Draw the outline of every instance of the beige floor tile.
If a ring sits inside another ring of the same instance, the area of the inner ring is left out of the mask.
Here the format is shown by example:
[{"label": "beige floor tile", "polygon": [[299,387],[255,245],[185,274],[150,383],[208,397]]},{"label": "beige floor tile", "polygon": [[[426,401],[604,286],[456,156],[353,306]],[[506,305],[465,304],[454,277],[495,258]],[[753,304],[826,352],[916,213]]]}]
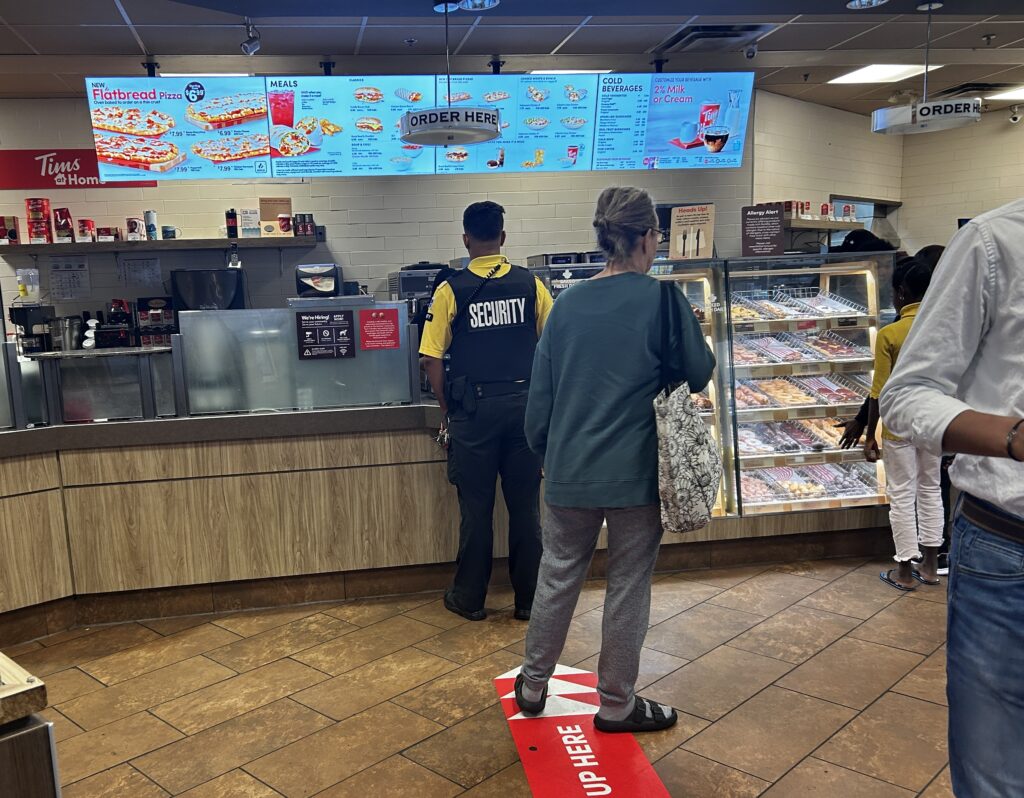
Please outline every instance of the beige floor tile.
[{"label": "beige floor tile", "polygon": [[112,685],[195,656],[240,639],[237,635],[213,625],[207,624],[164,637],[110,655],[81,666],[84,671],[108,685]]},{"label": "beige floor tile", "polygon": [[704,603],[677,615],[649,629],[645,643],[646,647],[689,660],[699,657],[763,621],[761,616]]},{"label": "beige floor tile", "polygon": [[48,647],[56,646],[73,640],[93,634],[103,629],[103,626],[85,626],[71,628],[57,633],[40,638],[38,642],[42,645]]},{"label": "beige floor tile", "polygon": [[900,596],[894,589],[884,584],[878,577],[878,572],[873,576],[861,570],[857,570],[832,582],[799,602],[798,606],[819,609],[863,620],[870,618],[897,600]]},{"label": "beige floor tile", "polygon": [[271,753],[245,766],[247,772],[287,796],[310,796],[350,777],[439,731],[443,728],[413,713],[389,703],[384,703]]},{"label": "beige floor tile", "polygon": [[672,727],[663,731],[634,735],[649,762],[656,762],[710,725],[708,721],[680,712],[678,722]]},{"label": "beige floor tile", "polygon": [[921,795],[920,798],[954,798],[949,767],[946,767]]},{"label": "beige floor tile", "polygon": [[220,612],[196,615],[176,616],[164,618],[159,618],[140,621],[141,624],[162,635],[172,635],[190,628],[217,620],[232,613]]},{"label": "beige floor tile", "polygon": [[129,765],[123,764],[77,782],[63,788],[63,798],[167,798],[168,793]]},{"label": "beige floor tile", "polygon": [[325,614],[316,614],[303,619],[207,652],[208,657],[238,672],[245,672],[323,643],[333,640],[360,628]]},{"label": "beige floor tile", "polygon": [[771,570],[830,582],[851,572],[865,563],[865,558],[841,558],[809,561],[800,561],[773,566]]},{"label": "beige floor tile", "polygon": [[770,565],[754,565],[679,572],[672,577],[700,583],[724,589],[729,589],[747,580],[768,570]]},{"label": "beige floor tile", "polygon": [[824,586],[824,582],[817,580],[774,571],[769,571],[758,575],[728,590],[708,599],[708,603],[767,617],[776,614]]},{"label": "beige floor tile", "polygon": [[82,733],[83,729],[74,723],[56,709],[52,707],[49,707],[36,713],[44,719],[53,723],[54,729],[54,740],[58,743]]},{"label": "beige floor tile", "polygon": [[16,659],[17,663],[37,677],[45,677],[51,674],[98,659],[116,652],[154,640],[161,639],[157,633],[138,624],[130,623],[96,630],[94,633],[60,644],[30,651]]},{"label": "beige floor tile", "polygon": [[379,659],[315,686],[294,694],[293,699],[335,720],[340,720],[352,716],[456,669],[457,665],[449,660],[410,647]]},{"label": "beige floor tile", "polygon": [[722,592],[721,588],[681,579],[664,579],[652,585],[651,609],[649,625],[653,626],[666,620]]},{"label": "beige floor tile", "polygon": [[450,798],[463,793],[463,789],[458,785],[400,755],[395,755],[318,794],[316,798],[367,798],[371,796],[387,796],[391,798]]},{"label": "beige floor tile", "polygon": [[434,636],[439,632],[437,628],[404,616],[396,616],[346,634],[339,638],[295,654],[293,658],[334,676],[347,672],[367,663]]},{"label": "beige floor tile", "polygon": [[894,563],[892,557],[876,557],[872,558],[862,565],[857,568],[855,572],[872,577],[877,578],[880,571],[893,567]]},{"label": "beige floor tile", "polygon": [[474,786],[516,761],[518,755],[510,733],[504,713],[500,705],[496,704],[414,746],[404,752],[408,758],[467,788]]},{"label": "beige floor tile", "polygon": [[728,715],[682,745],[685,749],[769,781],[777,780],[844,725],[856,714],[853,710],[776,687],[769,687]]},{"label": "beige floor tile", "polygon": [[280,794],[241,770],[234,770],[181,794],[180,798],[279,798]]},{"label": "beige floor tile", "polygon": [[493,682],[494,678],[508,672],[522,663],[522,657],[509,651],[501,650],[455,670],[394,698],[393,702],[445,726],[450,726],[483,710],[497,701],[497,694]]},{"label": "beige floor tile", "polygon": [[899,601],[883,610],[850,633],[851,637],[929,655],[938,649],[946,641],[946,606],[928,601],[916,601],[907,599]]},{"label": "beige floor tile", "polygon": [[947,712],[945,707],[889,692],[875,703],[815,752],[816,757],[914,791],[923,790],[946,764],[948,757],[946,746]]},{"label": "beige floor tile", "polygon": [[485,608],[490,612],[496,612],[514,605],[515,597],[514,589],[508,584],[502,585],[493,585],[489,587],[485,603]]},{"label": "beige floor tile", "polygon": [[76,668],[72,668],[51,675],[44,680],[47,691],[47,698],[49,706],[55,706],[91,692],[106,689],[102,683]]},{"label": "beige floor tile", "polygon": [[419,648],[463,664],[467,664],[524,639],[527,631],[527,623],[514,619],[510,610],[497,614],[491,614],[485,621],[469,623],[433,636],[418,644]]},{"label": "beige floor tile", "polygon": [[86,729],[93,729],[151,708],[161,703],[230,678],[236,675],[231,670],[200,656],[192,658],[120,683],[100,691],[93,692],[59,705],[62,712]]},{"label": "beige floor tile", "polygon": [[281,700],[211,728],[133,761],[135,767],[173,794],[190,789],[316,732],[332,724],[329,719],[288,699]]},{"label": "beige floor tile", "polygon": [[[559,659],[561,663],[574,666],[581,661],[598,653],[601,649],[603,613],[593,610],[573,618],[570,624],[565,644]],[[521,655],[525,655],[525,639],[508,646],[507,650],[514,652]]]},{"label": "beige floor tile", "polygon": [[[689,660],[684,659],[645,647],[641,649],[640,667],[635,689],[641,691],[673,672],[688,664]],[[596,654],[578,663],[576,667],[597,673],[598,669],[600,654]]]},{"label": "beige floor tile", "polygon": [[892,688],[893,692],[899,693],[935,703],[948,706],[946,690],[946,647],[943,646],[912,671]]},{"label": "beige floor tile", "polygon": [[835,798],[914,798],[915,793],[856,772],[813,758],[808,758],[798,765],[764,794],[762,798],[792,798],[796,796],[835,796]]},{"label": "beige floor tile", "polygon": [[467,620],[445,608],[441,599],[425,604],[403,613],[407,617],[444,629],[451,629],[466,624]]},{"label": "beige floor tile", "polygon": [[782,611],[729,642],[729,646],[796,664],[802,663],[856,627],[861,622],[856,619],[806,607],[794,606]]},{"label": "beige floor tile", "polygon": [[242,637],[249,637],[329,609],[334,608],[328,604],[312,605],[307,604],[293,607],[279,607],[257,610],[239,612],[216,619],[213,623]]},{"label": "beige floor tile", "polygon": [[426,593],[409,596],[359,599],[341,604],[324,612],[329,615],[360,627],[369,626],[432,602],[438,598],[438,593]]},{"label": "beige floor tile", "polygon": [[21,643],[10,645],[1,650],[0,652],[6,656],[13,659],[32,651],[43,647],[41,643],[37,641],[29,641]]},{"label": "beige floor tile", "polygon": [[923,661],[921,655],[848,637],[838,641],[778,681],[779,686],[859,710],[864,709]]},{"label": "beige floor tile", "polygon": [[75,736],[57,745],[57,752],[62,783],[69,784],[103,771],[180,739],[182,735],[167,724],[146,713],[139,714]]},{"label": "beige floor tile", "polygon": [[726,646],[722,646],[648,687],[644,692],[644,696],[699,717],[715,721],[787,673],[793,666],[788,663]]},{"label": "beige floor tile", "polygon": [[756,798],[769,786],[768,782],[684,750],[678,749],[665,756],[655,764],[655,770],[671,795],[692,798]]},{"label": "beige floor tile", "polygon": [[462,794],[462,798],[531,798],[533,794],[530,789],[521,763],[517,762],[500,771]]},{"label": "beige floor tile", "polygon": [[161,704],[152,708],[152,713],[186,734],[191,735],[310,687],[329,678],[321,672],[290,659],[283,659]]}]

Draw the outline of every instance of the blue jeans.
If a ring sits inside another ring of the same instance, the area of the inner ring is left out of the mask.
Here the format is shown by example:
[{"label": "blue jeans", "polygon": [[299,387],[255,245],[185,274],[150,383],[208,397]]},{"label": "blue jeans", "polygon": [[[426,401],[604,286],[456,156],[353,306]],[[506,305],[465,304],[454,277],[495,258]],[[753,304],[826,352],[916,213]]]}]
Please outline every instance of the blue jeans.
[{"label": "blue jeans", "polygon": [[958,512],[955,517],[949,583],[947,692],[949,703],[949,743],[953,789],[957,798],[1018,798],[1024,795],[1024,602],[1024,544],[981,529]]}]

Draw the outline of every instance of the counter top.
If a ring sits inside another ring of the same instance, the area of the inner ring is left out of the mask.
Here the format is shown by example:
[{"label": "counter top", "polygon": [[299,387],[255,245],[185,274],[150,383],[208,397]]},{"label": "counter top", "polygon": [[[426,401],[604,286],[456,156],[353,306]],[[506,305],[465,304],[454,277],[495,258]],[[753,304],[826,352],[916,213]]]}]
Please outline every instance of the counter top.
[{"label": "counter top", "polygon": [[440,410],[436,405],[420,404],[389,407],[370,407],[272,413],[261,413],[67,425],[0,432],[0,458],[37,454],[55,451],[267,438],[278,438],[436,428],[440,421]]},{"label": "counter top", "polygon": [[136,356],[143,356],[171,352],[172,348],[168,346],[157,346],[155,347],[129,347],[59,350],[46,352],[26,353],[25,357],[34,360],[69,359],[78,359],[102,357]]}]

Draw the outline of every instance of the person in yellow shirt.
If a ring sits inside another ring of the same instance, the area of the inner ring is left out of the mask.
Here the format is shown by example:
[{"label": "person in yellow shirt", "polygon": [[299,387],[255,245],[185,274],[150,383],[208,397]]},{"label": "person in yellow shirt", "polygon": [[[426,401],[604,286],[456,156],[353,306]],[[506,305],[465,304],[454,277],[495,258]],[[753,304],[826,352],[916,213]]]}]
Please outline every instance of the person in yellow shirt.
[{"label": "person in yellow shirt", "polygon": [[426,318],[420,348],[433,392],[438,399],[444,419],[440,439],[448,437],[449,479],[457,488],[461,517],[457,566],[452,587],[444,595],[445,608],[473,622],[486,618],[484,605],[492,568],[494,503],[498,475],[509,516],[509,574],[515,594],[514,618],[527,621],[530,617],[541,553],[539,502],[542,460],[529,449],[523,427],[535,350],[553,301],[545,286],[526,269],[512,264],[500,253],[506,239],[503,208],[492,201],[471,204],[463,213],[464,243],[471,258],[470,265],[437,287]]},{"label": "person in yellow shirt", "polygon": [[[882,434],[890,512],[889,516],[894,542],[897,567],[880,573],[881,580],[901,591],[913,591],[916,586],[915,581],[930,585],[939,584],[937,555],[942,544],[945,519],[941,491],[941,458],[915,446],[893,434],[883,423]],[[927,263],[915,256],[902,259],[897,263],[893,273],[894,304],[900,318],[880,331],[876,341],[874,375],[869,402],[869,414],[864,451],[868,462],[876,462],[880,456],[876,432],[880,417],[878,399],[893,370],[931,280],[932,270]],[[914,568],[914,559],[921,559],[920,568]]]}]

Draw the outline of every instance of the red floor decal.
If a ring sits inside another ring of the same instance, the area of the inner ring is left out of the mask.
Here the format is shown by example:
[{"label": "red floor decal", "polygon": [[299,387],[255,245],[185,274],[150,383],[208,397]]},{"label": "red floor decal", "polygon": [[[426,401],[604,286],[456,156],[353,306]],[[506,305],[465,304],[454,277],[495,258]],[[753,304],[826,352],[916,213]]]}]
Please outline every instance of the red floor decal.
[{"label": "red floor decal", "polygon": [[549,693],[545,710],[541,715],[532,716],[521,714],[514,700],[514,684],[519,668],[497,677],[494,681],[533,795],[537,798],[596,798],[602,796],[619,796],[623,798],[669,798],[669,794],[631,734],[607,734],[594,729],[593,718],[599,707],[596,673],[558,665],[549,684]]}]

